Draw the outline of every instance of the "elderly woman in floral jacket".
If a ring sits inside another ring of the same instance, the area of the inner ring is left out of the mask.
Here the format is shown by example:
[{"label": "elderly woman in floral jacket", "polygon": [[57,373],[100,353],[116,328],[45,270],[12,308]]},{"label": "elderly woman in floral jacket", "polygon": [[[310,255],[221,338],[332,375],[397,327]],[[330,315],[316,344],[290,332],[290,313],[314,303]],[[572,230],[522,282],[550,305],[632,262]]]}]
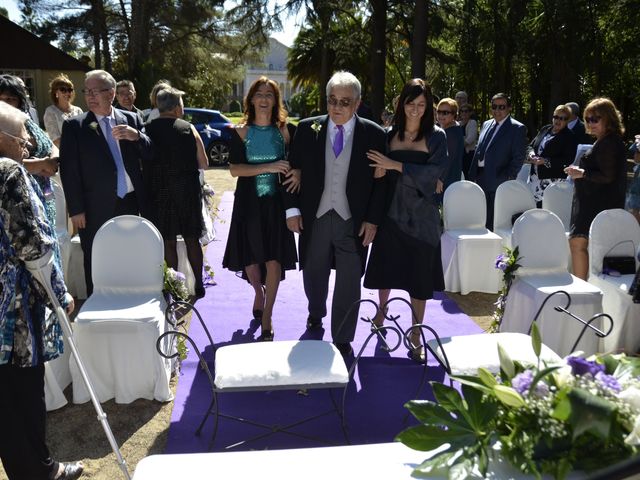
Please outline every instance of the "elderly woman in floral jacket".
[{"label": "elderly woman in floral jacket", "polygon": [[[28,116],[6,103],[0,102],[0,426],[0,457],[9,479],[74,479],[82,475],[82,463],[61,464],[52,459],[46,443],[45,432],[46,409],[44,397],[44,362],[60,356],[63,346],[61,328],[55,316],[44,316],[48,301],[46,293],[27,270],[25,262],[40,259],[53,251],[56,240],[54,232],[47,220],[43,204],[43,195],[38,185],[22,166],[22,159],[27,156],[28,136],[24,124]],[[61,305],[70,313],[74,307],[73,299],[67,291],[61,271],[54,265],[51,281],[55,293]]]}]

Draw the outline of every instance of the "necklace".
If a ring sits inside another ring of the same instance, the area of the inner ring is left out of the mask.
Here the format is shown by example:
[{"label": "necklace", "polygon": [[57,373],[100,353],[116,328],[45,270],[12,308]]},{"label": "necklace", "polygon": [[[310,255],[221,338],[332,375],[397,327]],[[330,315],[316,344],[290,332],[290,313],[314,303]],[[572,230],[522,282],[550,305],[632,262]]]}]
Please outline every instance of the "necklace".
[{"label": "necklace", "polygon": [[418,134],[418,131],[410,132],[406,130],[405,131],[405,136],[408,137],[409,141],[414,141],[414,140]]}]

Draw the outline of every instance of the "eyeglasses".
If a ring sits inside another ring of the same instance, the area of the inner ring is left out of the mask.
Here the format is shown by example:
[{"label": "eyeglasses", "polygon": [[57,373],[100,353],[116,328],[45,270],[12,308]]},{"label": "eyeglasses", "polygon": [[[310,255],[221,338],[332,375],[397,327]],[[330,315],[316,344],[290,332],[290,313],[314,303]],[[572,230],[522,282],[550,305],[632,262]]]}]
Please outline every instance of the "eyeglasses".
[{"label": "eyeglasses", "polygon": [[439,115],[447,116],[448,115],[453,114],[453,112],[451,111],[442,110],[438,110],[435,112]]},{"label": "eyeglasses", "polygon": [[491,107],[492,110],[504,110],[508,108],[509,107],[505,104],[492,104]]},{"label": "eyeglasses", "polygon": [[552,118],[554,120],[566,121],[567,119],[567,117],[557,115],[553,115]]},{"label": "eyeglasses", "polygon": [[601,119],[603,117],[599,116],[587,116],[589,117],[585,117],[585,121],[589,124],[594,124],[598,123]]},{"label": "eyeglasses", "polygon": [[59,86],[58,91],[65,93],[73,93],[74,89],[73,87],[60,87]]},{"label": "eyeglasses", "polygon": [[83,89],[82,92],[85,96],[96,96],[100,94],[111,90],[111,88],[105,88],[101,89]]},{"label": "eyeglasses", "polygon": [[12,135],[7,132],[0,130],[0,133],[2,133],[14,139],[19,143],[21,148],[28,148],[32,147],[32,144],[26,139]]},{"label": "eyeglasses", "polygon": [[341,107],[346,108],[350,107],[353,101],[354,100],[346,98],[338,99],[334,98],[336,97],[329,97],[327,101],[329,105],[335,107],[339,105]]}]

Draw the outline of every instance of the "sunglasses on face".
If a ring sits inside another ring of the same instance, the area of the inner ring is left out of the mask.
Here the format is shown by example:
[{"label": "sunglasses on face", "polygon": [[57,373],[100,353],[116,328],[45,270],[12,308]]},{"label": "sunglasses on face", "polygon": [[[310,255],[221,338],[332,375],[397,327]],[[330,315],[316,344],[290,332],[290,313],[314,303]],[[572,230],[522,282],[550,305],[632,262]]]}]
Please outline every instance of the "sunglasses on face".
[{"label": "sunglasses on face", "polygon": [[437,110],[436,112],[438,115],[442,115],[445,116],[449,115],[453,113],[452,111],[441,110]]},{"label": "sunglasses on face", "polygon": [[505,104],[492,104],[491,107],[492,110],[505,110],[507,107],[507,105]]},{"label": "sunglasses on face", "polygon": [[599,123],[600,119],[601,121],[601,116],[588,116],[590,117],[586,117],[585,120],[588,124],[594,124]]},{"label": "sunglasses on face", "polygon": [[341,99],[337,99],[334,97],[330,97],[327,101],[329,105],[334,107],[338,106],[346,108],[350,107],[352,103],[352,99],[343,98]]},{"label": "sunglasses on face", "polygon": [[552,118],[554,120],[566,121],[567,119],[567,117],[557,115],[553,115]]},{"label": "sunglasses on face", "polygon": [[72,93],[74,90],[74,88],[72,87],[59,87],[58,90],[63,93]]}]

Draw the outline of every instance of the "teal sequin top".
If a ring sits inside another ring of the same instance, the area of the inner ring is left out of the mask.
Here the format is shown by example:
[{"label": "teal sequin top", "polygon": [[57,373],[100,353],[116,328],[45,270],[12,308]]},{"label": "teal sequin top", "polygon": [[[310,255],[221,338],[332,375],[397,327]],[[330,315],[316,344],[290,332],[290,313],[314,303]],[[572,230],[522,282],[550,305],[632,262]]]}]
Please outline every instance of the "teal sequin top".
[{"label": "teal sequin top", "polygon": [[[257,164],[277,161],[285,158],[285,144],[280,130],[274,126],[264,126],[250,125],[247,130],[247,133],[244,141],[246,149],[247,160],[249,164]],[[277,173],[264,173],[256,176],[255,181],[256,192],[258,197],[269,196],[274,196],[277,192],[279,181]]]}]

